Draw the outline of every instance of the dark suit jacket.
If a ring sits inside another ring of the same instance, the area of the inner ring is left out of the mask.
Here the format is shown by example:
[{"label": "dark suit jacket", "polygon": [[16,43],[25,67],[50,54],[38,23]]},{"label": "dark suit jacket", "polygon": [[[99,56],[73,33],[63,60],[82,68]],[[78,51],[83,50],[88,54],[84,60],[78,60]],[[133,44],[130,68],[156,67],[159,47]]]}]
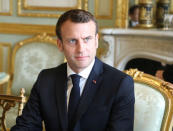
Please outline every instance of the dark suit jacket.
[{"label": "dark suit jacket", "polygon": [[171,65],[168,64],[164,67],[164,71],[163,76],[164,80],[169,82],[173,83],[173,64]]},{"label": "dark suit jacket", "polygon": [[125,69],[127,70],[131,68],[136,68],[141,71],[143,71],[143,72],[148,74],[155,75],[157,70],[159,70],[163,68],[160,62],[144,58],[136,58],[131,60],[126,64]]},{"label": "dark suit jacket", "polygon": [[63,64],[58,67],[50,69],[43,70],[40,74],[31,92],[30,97],[27,103],[24,108],[22,116],[18,117],[15,126],[10,130],[15,131],[38,131],[42,130],[42,120],[44,120],[45,126],[47,131],[133,131],[134,111],[134,88],[133,79],[129,76],[108,65],[103,63],[96,58],[96,61],[87,81],[82,95],[80,101],[76,114],[73,120],[73,130],[68,130],[67,106],[66,101],[67,81],[67,77],[66,64]]}]

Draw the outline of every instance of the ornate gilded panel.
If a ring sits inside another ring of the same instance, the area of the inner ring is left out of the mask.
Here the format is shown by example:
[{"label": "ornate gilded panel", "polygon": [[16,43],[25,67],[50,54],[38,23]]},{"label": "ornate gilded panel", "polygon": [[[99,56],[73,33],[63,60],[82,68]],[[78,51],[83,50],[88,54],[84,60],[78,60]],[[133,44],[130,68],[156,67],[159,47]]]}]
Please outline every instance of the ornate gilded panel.
[{"label": "ornate gilded panel", "polygon": [[116,0],[116,14],[115,27],[120,28],[127,28],[128,24],[128,10],[129,0]]},{"label": "ornate gilded panel", "polygon": [[[57,18],[61,16],[62,11],[66,11],[67,10],[76,8],[79,9],[83,8],[82,4],[83,6],[82,0],[56,0],[52,1],[42,0],[18,0],[18,4],[17,2],[18,8],[18,15],[21,16],[41,17],[53,17]],[[88,8],[87,7],[88,0],[85,0],[84,3],[84,9]],[[57,12],[58,10],[58,14]]]},{"label": "ornate gilded panel", "polygon": [[13,0],[0,0],[0,15],[4,15],[11,16],[12,14],[12,6]]},{"label": "ornate gilded panel", "polygon": [[112,17],[113,13],[113,0],[107,0],[109,1],[101,0],[95,0],[95,15],[97,19],[112,19],[113,15]]}]

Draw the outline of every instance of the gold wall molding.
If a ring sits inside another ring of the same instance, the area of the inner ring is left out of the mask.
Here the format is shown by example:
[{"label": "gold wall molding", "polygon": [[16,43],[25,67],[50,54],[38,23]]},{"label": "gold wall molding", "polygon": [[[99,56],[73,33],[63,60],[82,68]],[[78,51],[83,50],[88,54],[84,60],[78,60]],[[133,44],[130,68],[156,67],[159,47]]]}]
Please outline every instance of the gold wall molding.
[{"label": "gold wall molding", "polygon": [[152,0],[140,0],[139,3],[144,4],[149,3],[147,4],[152,4]]},{"label": "gold wall molding", "polygon": [[84,0],[84,8],[87,12],[88,10],[88,0]]},{"label": "gold wall molding", "polygon": [[120,28],[127,28],[128,26],[128,12],[129,4],[129,0],[116,0],[116,14],[115,27]]},{"label": "gold wall molding", "polygon": [[[27,5],[27,4],[26,0],[18,0],[17,3],[17,9],[18,7],[17,13],[19,16],[34,17],[44,17],[55,18],[59,18],[61,14],[61,11],[66,11],[70,9],[76,8],[78,9],[82,9],[83,1],[84,0],[77,0],[77,5],[73,7],[53,7],[37,6],[31,6]],[[88,0],[85,0],[84,3],[84,9],[87,10],[88,10]],[[45,11],[49,12],[50,13],[45,13]],[[60,11],[58,14],[57,11]]]},{"label": "gold wall molding", "polygon": [[8,23],[0,23],[0,33],[3,34],[23,34],[28,35],[39,34],[43,32],[46,32],[47,34],[55,36],[56,35],[55,32],[55,26],[49,25],[40,25],[24,24]]},{"label": "gold wall molding", "polygon": [[[21,34],[28,35],[39,34],[43,32],[45,32],[49,35],[54,36],[56,36],[55,29],[56,27],[53,25],[40,25],[30,24],[26,24],[10,23],[1,23],[0,21],[0,33],[3,34]],[[105,27],[100,27],[99,30],[106,28],[112,28],[109,26],[103,26]]]},{"label": "gold wall molding", "polygon": [[[11,51],[12,48],[11,43],[0,42],[0,72],[4,72],[9,73],[10,71],[10,65]],[[4,68],[4,58],[6,59],[7,59],[7,66],[8,66],[6,70]],[[6,53],[5,58],[4,55],[4,51],[7,51],[7,55]]]},{"label": "gold wall molding", "polygon": [[0,15],[9,16],[11,16],[13,12],[13,0],[9,0],[9,12],[0,12]]},{"label": "gold wall molding", "polygon": [[173,0],[170,0],[170,13],[173,14]]},{"label": "gold wall molding", "polygon": [[135,3],[136,5],[139,4],[139,0],[135,0]]},{"label": "gold wall molding", "polygon": [[101,1],[99,0],[95,0],[95,15],[97,19],[112,19],[113,15],[113,0],[109,0],[109,14],[107,15],[100,15],[99,12],[99,3],[101,3]]}]

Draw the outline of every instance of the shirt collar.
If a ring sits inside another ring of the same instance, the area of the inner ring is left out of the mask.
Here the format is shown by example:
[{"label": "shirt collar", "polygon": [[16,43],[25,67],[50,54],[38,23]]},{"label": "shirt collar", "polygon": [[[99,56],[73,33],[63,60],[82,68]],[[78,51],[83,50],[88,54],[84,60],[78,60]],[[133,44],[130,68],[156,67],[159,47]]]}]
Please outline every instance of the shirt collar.
[{"label": "shirt collar", "polygon": [[[91,64],[79,73],[77,74],[84,78],[87,79],[94,65],[95,61],[95,59],[90,63]],[[73,74],[76,74],[70,67],[68,63],[67,64],[67,75],[68,77]]]},{"label": "shirt collar", "polygon": [[135,26],[140,23],[137,21],[132,21],[131,25],[132,23],[132,26]]}]

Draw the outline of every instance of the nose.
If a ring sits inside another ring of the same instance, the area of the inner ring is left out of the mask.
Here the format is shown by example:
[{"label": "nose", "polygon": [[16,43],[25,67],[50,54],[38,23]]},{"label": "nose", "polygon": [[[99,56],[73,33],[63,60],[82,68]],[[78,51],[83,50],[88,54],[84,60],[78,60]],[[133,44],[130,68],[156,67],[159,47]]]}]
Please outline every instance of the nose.
[{"label": "nose", "polygon": [[83,52],[85,48],[85,44],[81,39],[79,42],[78,40],[77,47],[77,51],[79,52]]}]

